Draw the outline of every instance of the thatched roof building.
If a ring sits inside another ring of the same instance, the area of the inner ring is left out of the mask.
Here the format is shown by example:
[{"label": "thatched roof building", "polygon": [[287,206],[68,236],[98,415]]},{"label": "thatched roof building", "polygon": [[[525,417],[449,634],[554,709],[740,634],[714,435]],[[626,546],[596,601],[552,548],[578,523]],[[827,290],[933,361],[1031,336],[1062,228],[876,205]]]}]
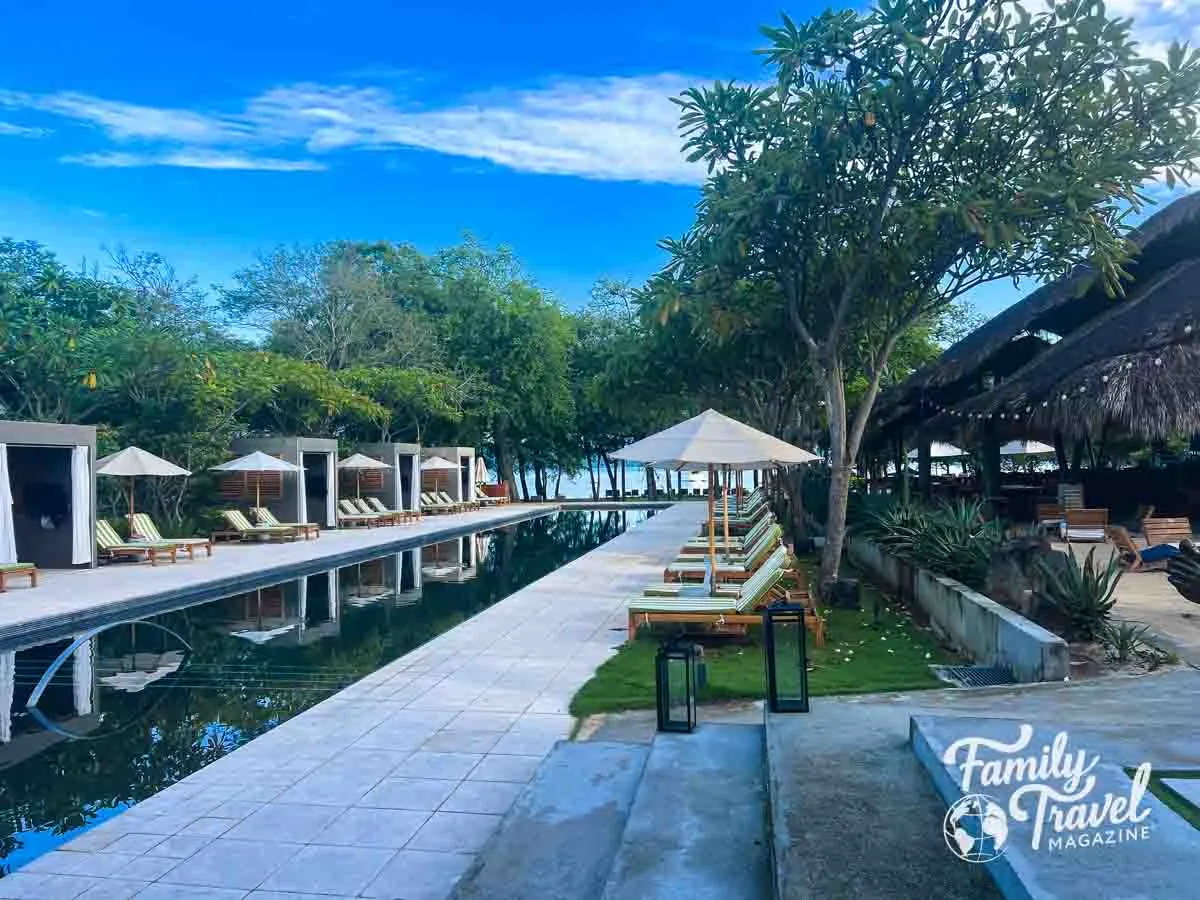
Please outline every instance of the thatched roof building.
[{"label": "thatched roof building", "polygon": [[1139,251],[1127,268],[1133,277],[1122,296],[1110,299],[1092,268],[1079,267],[1065,278],[1038,289],[948,349],[936,363],[920,371],[882,400],[876,420],[875,440],[895,440],[902,435],[955,440],[983,430],[997,438],[1095,434],[1106,426],[1150,438],[1175,433],[1200,431],[1200,265],[1200,193],[1177,200],[1147,220],[1129,238]]}]

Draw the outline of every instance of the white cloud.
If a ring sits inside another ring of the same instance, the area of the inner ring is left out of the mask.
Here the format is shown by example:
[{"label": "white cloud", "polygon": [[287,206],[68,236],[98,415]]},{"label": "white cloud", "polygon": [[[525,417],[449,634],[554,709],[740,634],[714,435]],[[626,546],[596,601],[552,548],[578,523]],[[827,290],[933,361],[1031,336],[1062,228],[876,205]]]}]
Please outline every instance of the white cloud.
[{"label": "white cloud", "polygon": [[61,157],[60,162],[99,168],[123,168],[157,166],[219,170],[272,171],[280,172],[321,171],[327,168],[323,163],[311,160],[297,160],[255,156],[217,151],[193,150],[182,150],[155,154],[119,152],[92,153]]},{"label": "white cloud", "polygon": [[0,90],[0,106],[31,109],[98,126],[111,138],[118,141],[145,140],[163,140],[194,144],[217,144],[245,138],[248,128],[232,119],[186,110],[153,107],[99,98],[76,92],[64,92],[42,95]]},{"label": "white cloud", "polygon": [[50,133],[47,129],[32,127],[21,126],[3,121],[0,121],[0,136],[9,136],[33,138],[42,137]]}]

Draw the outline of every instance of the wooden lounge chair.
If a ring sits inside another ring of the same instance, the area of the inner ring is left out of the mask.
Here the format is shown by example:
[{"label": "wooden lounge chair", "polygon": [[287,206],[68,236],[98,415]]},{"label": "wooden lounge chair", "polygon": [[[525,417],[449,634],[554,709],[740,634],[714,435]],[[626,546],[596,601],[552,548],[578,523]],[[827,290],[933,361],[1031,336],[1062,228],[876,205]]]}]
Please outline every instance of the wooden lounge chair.
[{"label": "wooden lounge chair", "polygon": [[34,564],[22,562],[0,564],[0,593],[7,591],[7,579],[15,577],[29,577],[30,587],[38,587],[39,572]]},{"label": "wooden lounge chair", "polygon": [[1064,523],[1062,527],[1062,536],[1069,543],[1073,541],[1098,542],[1105,540],[1108,523],[1108,509],[1083,509],[1065,508],[1064,513]]},{"label": "wooden lounge chair", "polygon": [[348,499],[344,498],[338,501],[337,517],[339,526],[356,527],[375,527],[386,523],[378,513],[364,513],[358,510]]},{"label": "wooden lounge chair", "polygon": [[134,542],[124,541],[108,521],[101,519],[96,522],[96,541],[101,558],[110,560],[134,558],[149,560],[152,566],[156,566],[159,559],[164,557],[175,563],[178,547],[166,543]]},{"label": "wooden lounge chair", "polygon": [[370,505],[361,498],[351,498],[347,500],[350,509],[351,508],[363,515],[376,517],[378,525],[394,525],[398,524],[400,518],[400,514],[392,511],[379,511],[372,509]]},{"label": "wooden lounge chair", "polygon": [[[718,581],[744,581],[763,563],[781,542],[782,530],[776,524],[744,553],[724,555],[718,551],[715,576]],[[679,557],[664,568],[664,581],[704,581],[710,561],[706,555],[689,553]]]},{"label": "wooden lounge chair", "polygon": [[755,575],[738,588],[726,589],[718,586],[716,595],[710,596],[703,593],[703,586],[699,596],[656,596],[646,595],[626,601],[628,613],[628,635],[635,638],[638,627],[656,622],[688,623],[743,626],[760,622],[761,618],[752,611],[769,603],[783,575],[782,566],[764,566]]},{"label": "wooden lounge chair", "polygon": [[255,517],[257,524],[261,526],[294,529],[306,539],[320,537],[320,525],[315,523],[281,523],[267,507],[256,507],[251,509],[251,514]]},{"label": "wooden lounge chair", "polygon": [[257,539],[262,540],[295,540],[298,536],[297,530],[293,527],[281,525],[279,526],[255,525],[250,522],[240,510],[224,510],[221,514],[232,530],[221,533],[225,535],[232,534],[240,540]]},{"label": "wooden lounge chair", "polygon": [[447,491],[441,491],[434,494],[446,504],[455,507],[461,511],[466,511],[479,508],[479,504],[475,501],[467,500],[460,501],[454,499]]},{"label": "wooden lounge chair", "polygon": [[419,514],[410,510],[394,510],[390,509],[377,497],[371,497],[363,498],[369,509],[375,513],[391,515],[398,517],[403,521],[410,522],[416,522],[419,518]]},{"label": "wooden lounge chair", "polygon": [[491,506],[500,505],[508,501],[506,497],[492,497],[486,494],[477,485],[474,490],[474,497],[477,502],[483,506]]},{"label": "wooden lounge chair", "polygon": [[435,495],[428,492],[423,492],[420,494],[422,505],[422,510],[432,512],[436,514],[444,514],[457,512],[457,508],[447,504],[441,499]]},{"label": "wooden lounge chair", "polygon": [[[763,569],[784,568],[787,562],[788,554],[786,547],[779,543],[773,551],[765,552],[754,568],[745,573],[718,569],[713,578],[717,593],[736,593],[742,590],[740,586],[761,573]],[[653,596],[704,596],[705,587],[702,578],[683,580],[674,579],[648,585],[643,590],[643,594]],[[730,573],[735,577],[729,578]]]},{"label": "wooden lounge chair", "polygon": [[1160,545],[1165,544],[1177,547],[1182,540],[1192,540],[1192,531],[1190,519],[1186,517],[1159,517],[1143,519],[1142,524],[1142,529],[1148,545]]},{"label": "wooden lounge chair", "polygon": [[[739,552],[745,548],[752,545],[775,524],[773,516],[765,516],[752,528],[744,534],[735,536],[731,534],[729,543],[732,550]],[[709,541],[707,535],[688,540],[681,549],[683,554],[700,553],[708,553]],[[722,534],[715,536],[715,541],[718,551],[722,551],[724,547],[724,538]]]},{"label": "wooden lounge chair", "polygon": [[1064,512],[1062,506],[1057,503],[1038,503],[1035,507],[1035,518],[1038,528],[1045,532],[1058,534],[1064,522]]},{"label": "wooden lounge chair", "polygon": [[187,538],[171,539],[163,537],[149,514],[145,513],[132,513],[127,516],[132,542],[144,542],[173,545],[186,551],[190,560],[194,560],[197,548],[204,549],[208,557],[212,556],[213,541],[209,538]]}]

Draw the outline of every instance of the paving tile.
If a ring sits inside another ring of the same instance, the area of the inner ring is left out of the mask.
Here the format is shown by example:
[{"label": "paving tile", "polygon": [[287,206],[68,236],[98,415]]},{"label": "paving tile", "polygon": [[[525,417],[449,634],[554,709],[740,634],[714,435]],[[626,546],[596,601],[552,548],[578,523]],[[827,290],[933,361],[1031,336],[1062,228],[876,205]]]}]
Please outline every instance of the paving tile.
[{"label": "paving tile", "polygon": [[497,743],[501,736],[502,732],[442,731],[435,734],[421,746],[420,750],[424,752],[443,752],[486,753]]},{"label": "paving tile", "polygon": [[526,785],[494,781],[463,781],[441,807],[441,811],[452,812],[499,814],[506,813],[524,789]]},{"label": "paving tile", "polygon": [[166,839],[164,836],[138,833],[128,833],[109,844],[100,852],[111,853],[140,854],[149,850]]},{"label": "paving tile", "polygon": [[448,797],[457,785],[457,781],[442,779],[390,778],[384,780],[357,804],[361,807],[375,807],[432,812],[438,808]]},{"label": "paving tile", "polygon": [[155,881],[178,864],[179,860],[174,858],[143,855],[135,858],[120,869],[115,872],[113,877],[132,880]]},{"label": "paving tile", "polygon": [[482,754],[474,753],[434,752],[415,752],[392,773],[392,777],[405,777],[462,780],[482,758]]},{"label": "paving tile", "polygon": [[201,817],[180,830],[179,835],[214,837],[222,835],[237,823],[237,819],[226,819],[207,817]]},{"label": "paving tile", "polygon": [[20,900],[72,900],[98,883],[103,879],[81,876],[28,872],[23,869],[0,880],[0,898],[20,898]]},{"label": "paving tile", "polygon": [[494,732],[503,732],[508,731],[521,715],[517,713],[501,712],[478,712],[469,710],[461,713],[443,727],[442,731]]},{"label": "paving tile", "polygon": [[[311,774],[283,793],[276,802],[343,806],[351,805],[373,788],[388,773],[389,769],[360,771],[348,769],[322,770]],[[403,759],[407,754],[399,754],[398,758]]]},{"label": "paving tile", "polygon": [[410,755],[409,751],[372,748],[360,748],[353,746],[337,756],[333,764],[340,769],[364,772],[378,773],[382,777],[392,771]]},{"label": "paving tile", "polygon": [[389,900],[445,900],[471,863],[473,856],[461,854],[407,850],[400,851],[362,892],[363,897],[382,898]]},{"label": "paving tile", "polygon": [[114,828],[115,820],[111,820],[93,828],[66,844],[61,849],[66,851],[83,852],[95,852],[108,846],[127,833],[123,828]]},{"label": "paving tile", "polygon": [[467,776],[468,780],[527,783],[531,780],[543,761],[543,757],[537,756],[513,755],[490,753]]},{"label": "paving tile", "polygon": [[136,854],[110,853],[106,852],[88,853],[60,851],[54,851],[36,858],[24,866],[21,871],[31,873],[105,877],[112,874],[137,858]]},{"label": "paving tile", "polygon": [[263,802],[236,800],[229,800],[217,806],[206,813],[205,818],[229,819],[235,821],[239,821],[264,808],[267,804]]},{"label": "paving tile", "polygon": [[304,848],[273,874],[262,884],[263,889],[293,891],[305,890],[310,893],[355,895],[368,885],[395,854],[394,849],[383,849],[312,844]]},{"label": "paving tile", "polygon": [[359,807],[345,811],[313,839],[316,844],[388,848],[397,849],[403,847],[429,817],[429,812],[400,809]]},{"label": "paving tile", "polygon": [[161,880],[164,884],[250,889],[257,887],[270,875],[299,852],[301,845],[256,841],[243,841],[218,838],[163,876]]},{"label": "paving tile", "polygon": [[145,881],[134,881],[105,878],[100,880],[97,884],[81,893],[76,900],[127,900],[137,894],[150,884]]},{"label": "paving tile", "polygon": [[225,833],[222,839],[272,841],[277,842],[308,843],[342,811],[340,807],[311,804],[273,803],[267,806],[247,818]]},{"label": "paving tile", "polygon": [[318,894],[277,891],[255,890],[246,895],[246,900],[356,900],[351,895],[337,896],[326,894]]},{"label": "paving tile", "polygon": [[490,815],[450,812],[435,812],[410,841],[407,848],[455,853],[477,853],[497,827],[501,819],[500,815]]},{"label": "paving tile", "polygon": [[544,756],[548,754],[555,744],[565,738],[553,734],[523,733],[508,732],[493,746],[491,753],[536,756]]},{"label": "paving tile", "polygon": [[192,886],[160,883],[151,885],[136,896],[136,900],[242,900],[248,895],[246,890],[203,886]]},{"label": "paving tile", "polygon": [[191,856],[201,848],[211,842],[212,837],[195,835],[176,835],[166,838],[145,852],[147,856],[183,859]]}]

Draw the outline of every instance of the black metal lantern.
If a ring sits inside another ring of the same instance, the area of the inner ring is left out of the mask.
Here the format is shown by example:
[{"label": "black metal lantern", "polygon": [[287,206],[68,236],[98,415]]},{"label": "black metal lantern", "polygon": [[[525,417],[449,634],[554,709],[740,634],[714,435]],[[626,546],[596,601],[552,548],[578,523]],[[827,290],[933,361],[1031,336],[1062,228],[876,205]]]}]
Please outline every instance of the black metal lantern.
[{"label": "black metal lantern", "polygon": [[696,725],[696,692],[697,688],[696,649],[693,644],[672,641],[659,646],[655,661],[656,701],[658,730],[666,732],[692,732]]},{"label": "black metal lantern", "polygon": [[777,604],[767,606],[763,612],[763,641],[766,671],[768,707],[772,713],[809,712],[807,669],[805,607],[797,605]]}]

